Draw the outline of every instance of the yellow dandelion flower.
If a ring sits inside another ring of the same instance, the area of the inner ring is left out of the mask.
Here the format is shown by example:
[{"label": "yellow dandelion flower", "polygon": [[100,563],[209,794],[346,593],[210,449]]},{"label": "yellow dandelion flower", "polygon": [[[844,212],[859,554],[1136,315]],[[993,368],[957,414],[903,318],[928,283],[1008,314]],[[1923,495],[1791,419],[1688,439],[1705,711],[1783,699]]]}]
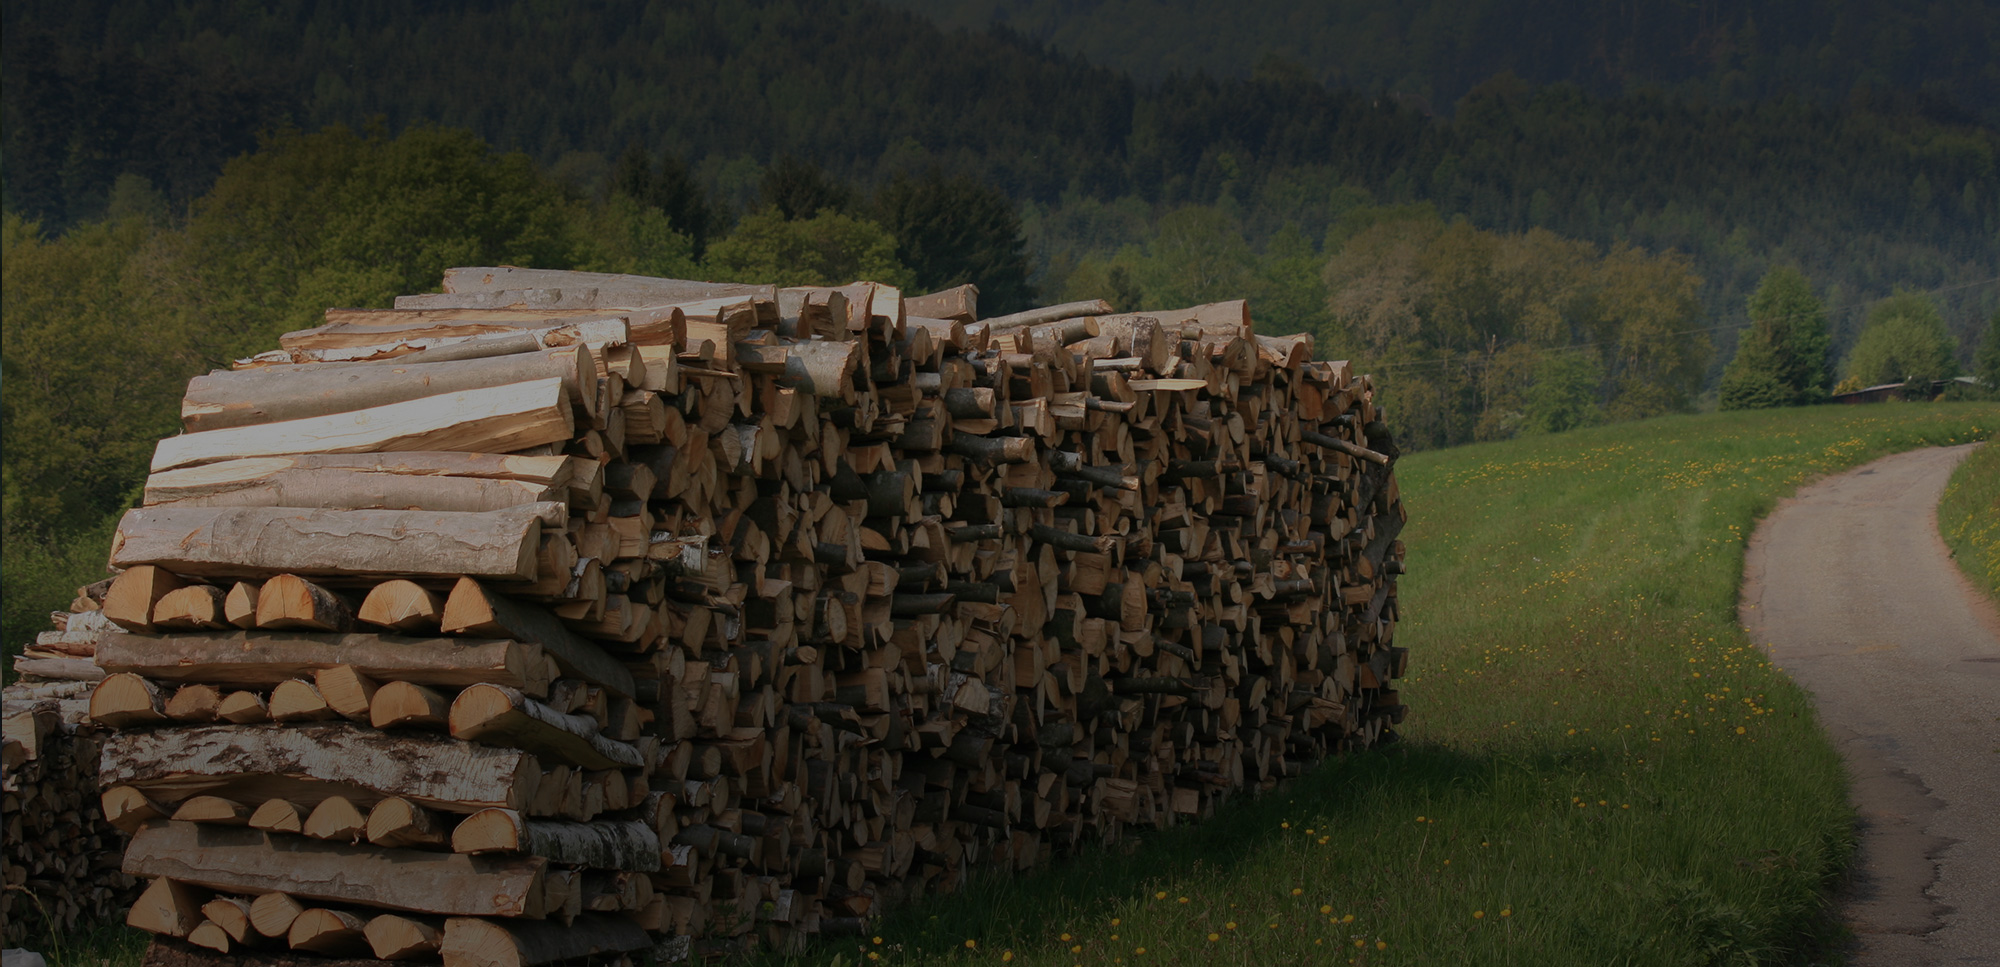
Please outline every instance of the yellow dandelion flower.
[{"label": "yellow dandelion flower", "polygon": [[1072,935],[1066,932],[1060,935],[1059,939],[1063,942],[1068,942],[1072,940]]},{"label": "yellow dandelion flower", "polygon": [[1234,921],[1227,921],[1224,926],[1226,930],[1233,930],[1237,929],[1237,923]]},{"label": "yellow dandelion flower", "polygon": [[1155,895],[1155,899],[1165,899],[1168,894],[1164,891],[1158,891]]},{"label": "yellow dandelion flower", "polygon": [[1473,917],[1476,919],[1482,919],[1486,916],[1483,910],[1478,910],[1473,913]]},{"label": "yellow dandelion flower", "polygon": [[1014,954],[1011,950],[1003,951],[1001,958],[1001,962],[1010,962],[1014,960]]},{"label": "yellow dandelion flower", "polygon": [[1207,935],[1207,939],[1211,942],[1219,941],[1220,937],[1219,933],[1212,932]]},{"label": "yellow dandelion flower", "polygon": [[1330,905],[1323,905],[1319,908],[1319,912],[1323,915],[1331,914],[1333,909]]},{"label": "yellow dandelion flower", "polygon": [[1291,894],[1295,896],[1302,895],[1304,889],[1296,887],[1291,890]]},{"label": "yellow dandelion flower", "polygon": [[1143,946],[1139,946],[1134,949],[1134,955],[1145,955],[1147,948]]},{"label": "yellow dandelion flower", "polygon": [[1190,898],[1186,896],[1182,896],[1178,898],[1177,902],[1181,904],[1187,904],[1190,902]]},{"label": "yellow dandelion flower", "polygon": [[1502,908],[1504,909],[1500,912],[1500,916],[1505,917],[1511,917],[1511,908]]},{"label": "yellow dandelion flower", "polygon": [[1109,922],[1110,926],[1115,927],[1119,926],[1122,922],[1120,918],[1112,918]]},{"label": "yellow dandelion flower", "polygon": [[1350,913],[1343,916],[1341,922],[1346,923],[1350,923],[1355,919],[1355,915]]},{"label": "yellow dandelion flower", "polygon": [[1386,941],[1380,941],[1378,940],[1375,947],[1379,950],[1386,950],[1389,946]]}]

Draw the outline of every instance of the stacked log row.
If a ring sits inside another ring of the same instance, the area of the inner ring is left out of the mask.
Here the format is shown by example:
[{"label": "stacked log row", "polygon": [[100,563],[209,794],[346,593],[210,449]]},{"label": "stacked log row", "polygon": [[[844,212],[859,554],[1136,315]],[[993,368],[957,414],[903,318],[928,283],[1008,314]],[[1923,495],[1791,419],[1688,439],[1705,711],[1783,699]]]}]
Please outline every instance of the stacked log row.
[{"label": "stacked log row", "polygon": [[727,951],[858,930],[886,905],[958,885],[976,863],[1029,867],[1051,853],[1205,815],[1233,790],[1269,787],[1327,752],[1370,743],[1400,717],[1394,632],[1402,511],[1370,379],[1310,356],[1309,338],[1254,336],[1243,302],[1121,317],[1090,303],[978,322],[971,287],[908,300],[886,285],[785,289],[507,268],[451,269],[441,294],[402,297],[394,310],[328,310],[325,326],[285,335],[278,350],[192,381],[183,411],[187,434],[161,442],[142,505],[121,522],[103,612],[126,630],[99,642],[92,716],[119,729],[102,762],[107,816],[135,831],[124,868],[152,881],[131,922],[214,950],[269,949],[467,964],[542,963],[656,947]]},{"label": "stacked log row", "polygon": [[103,732],[86,718],[87,695],[93,681],[103,675],[90,661],[99,632],[94,613],[57,614],[58,629],[43,633],[13,664],[17,680],[4,691],[4,740],[0,740],[0,824],[4,824],[4,893],[0,893],[0,938],[12,948],[122,915],[135,895],[132,878],[120,872],[124,835],[104,820],[99,804],[98,759]]}]

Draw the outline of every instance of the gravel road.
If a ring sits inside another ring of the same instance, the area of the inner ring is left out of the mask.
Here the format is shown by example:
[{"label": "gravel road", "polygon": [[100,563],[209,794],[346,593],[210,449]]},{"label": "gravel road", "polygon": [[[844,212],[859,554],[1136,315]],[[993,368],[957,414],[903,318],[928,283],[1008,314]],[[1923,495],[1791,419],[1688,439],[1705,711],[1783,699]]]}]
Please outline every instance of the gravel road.
[{"label": "gravel road", "polygon": [[2000,613],[1961,576],[1936,532],[1936,505],[1948,478],[1970,446],[1907,452],[1814,484],[1783,504],[1761,525],[1749,546],[1741,617],[1756,643],[1767,646],[1777,663],[1814,694],[1824,725],[1844,756],[1862,826],[1856,874],[1842,909],[1858,940],[1851,963],[1859,967],[2000,965]]}]

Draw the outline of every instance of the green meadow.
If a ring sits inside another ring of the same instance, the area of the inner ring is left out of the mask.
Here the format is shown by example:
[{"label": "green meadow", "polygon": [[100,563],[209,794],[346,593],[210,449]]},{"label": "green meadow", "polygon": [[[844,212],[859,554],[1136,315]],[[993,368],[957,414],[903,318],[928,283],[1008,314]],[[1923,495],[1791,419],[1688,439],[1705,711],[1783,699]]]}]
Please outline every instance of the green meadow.
[{"label": "green meadow", "polygon": [[1851,820],[1839,764],[1802,692],[1760,655],[1735,623],[1744,545],[1759,517],[1806,481],[1895,451],[1983,439],[2000,426],[2000,405],[1891,405],[1684,416],[1414,455],[1397,465],[1411,519],[1399,641],[1412,649],[1412,672],[1401,692],[1413,709],[1398,744],[1324,764],[1276,793],[1241,803],[1204,824],[1152,833],[1021,878],[987,877],[888,917],[873,936],[822,944],[795,963],[1550,965],[1807,963],[1826,958],[1838,939],[1826,905],[1851,849]]},{"label": "green meadow", "polygon": [[[929,898],[882,921],[872,936],[825,942],[780,964],[1267,965],[1716,965],[1825,962],[1840,939],[1827,908],[1851,848],[1851,819],[1838,762],[1802,693],[1747,640],[1734,620],[1744,545],[1758,518],[1805,481],[1896,451],[1987,438],[2000,424],[2000,404],[1892,404],[1676,417],[1413,455],[1397,465],[1411,519],[1399,641],[1412,649],[1412,675],[1400,687],[1412,710],[1397,744],[1326,763],[1275,793],[1238,803],[1205,823],[1135,836],[1024,877],[980,876],[955,895]],[[115,928],[57,942],[54,964],[136,964],[134,936]],[[1991,473],[1982,498],[1962,475],[1951,499],[1991,508]],[[1991,527],[1972,540],[1990,549]]]},{"label": "green meadow", "polygon": [[1958,565],[1974,585],[2000,602],[2000,447],[1990,446],[1977,447],[1957,468],[1941,498],[1938,511],[1940,532]]}]

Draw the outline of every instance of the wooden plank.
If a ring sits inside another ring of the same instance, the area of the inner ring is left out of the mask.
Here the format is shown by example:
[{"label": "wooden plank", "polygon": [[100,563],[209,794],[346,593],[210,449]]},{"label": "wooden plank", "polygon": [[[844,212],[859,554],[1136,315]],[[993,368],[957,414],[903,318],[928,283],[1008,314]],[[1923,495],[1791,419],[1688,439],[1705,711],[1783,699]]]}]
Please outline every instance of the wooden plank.
[{"label": "wooden plank", "polygon": [[343,413],[188,434],[160,441],[150,467],[154,472],[218,460],[303,453],[343,453],[424,450],[505,452],[569,440],[573,433],[572,409],[561,379],[553,377],[505,385],[442,394]]},{"label": "wooden plank", "polygon": [[118,733],[106,739],[98,773],[102,786],[129,785],[162,802],[176,802],[195,795],[216,794],[247,802],[279,797],[314,802],[336,793],[367,805],[389,795],[447,811],[470,812],[491,806],[527,809],[542,773],[538,760],[523,752],[421,734],[391,735],[344,723],[303,726],[227,725]]},{"label": "wooden plank", "polygon": [[138,508],[125,513],[113,542],[112,566],[162,565],[181,575],[258,578],[281,572],[315,576],[451,578],[462,574],[501,580],[534,581],[542,517],[555,505],[538,504],[481,513],[372,510],[317,510],[282,508],[170,507]]},{"label": "wooden plank", "polygon": [[160,876],[221,891],[255,894],[281,892],[298,899],[346,903],[451,916],[535,917],[541,914],[539,899],[545,862],[536,857],[478,856],[320,841],[292,836],[275,836],[256,829],[166,822],[139,830],[125,853],[123,871],[136,876]]},{"label": "wooden plank", "polygon": [[538,682],[543,658],[541,646],[531,642],[476,638],[409,637],[393,635],[261,632],[178,634],[170,642],[154,637],[112,632],[101,637],[95,662],[107,672],[131,672],[155,681],[267,687],[312,671],[348,665],[369,678],[457,688],[485,681],[526,689]]}]

